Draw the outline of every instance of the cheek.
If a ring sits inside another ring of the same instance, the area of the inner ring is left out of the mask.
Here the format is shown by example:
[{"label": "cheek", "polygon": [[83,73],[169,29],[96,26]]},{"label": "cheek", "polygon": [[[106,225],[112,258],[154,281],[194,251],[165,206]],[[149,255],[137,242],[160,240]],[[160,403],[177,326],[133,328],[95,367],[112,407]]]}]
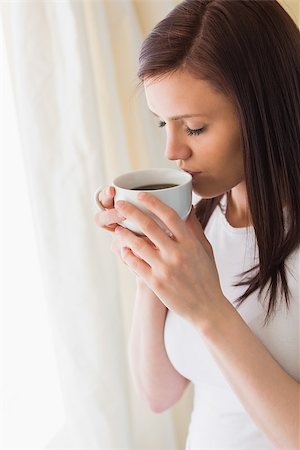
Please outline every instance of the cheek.
[{"label": "cheek", "polygon": [[203,151],[200,150],[199,154],[203,155],[202,162],[203,174],[196,178],[193,184],[193,191],[204,198],[210,198],[221,194],[229,190],[241,182],[244,178],[242,143],[239,133],[231,134],[225,133],[221,133],[203,142]]},{"label": "cheek", "polygon": [[242,139],[239,130],[234,130],[230,133],[224,131],[219,133],[214,144],[213,159],[213,164],[216,171],[221,174],[229,176],[234,176],[239,178],[243,173],[243,160]]}]

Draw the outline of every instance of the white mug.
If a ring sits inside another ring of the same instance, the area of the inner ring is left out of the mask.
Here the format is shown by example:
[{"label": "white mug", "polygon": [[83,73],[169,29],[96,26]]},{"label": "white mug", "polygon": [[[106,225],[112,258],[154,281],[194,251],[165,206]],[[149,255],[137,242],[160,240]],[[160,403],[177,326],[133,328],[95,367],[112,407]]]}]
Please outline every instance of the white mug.
[{"label": "white mug", "polygon": [[[137,196],[139,192],[149,192],[158,198],[167,205],[175,210],[184,222],[189,215],[192,208],[192,177],[189,173],[175,169],[160,168],[133,171],[122,175],[114,179],[112,184],[115,189],[115,194],[114,201],[123,200],[130,202],[155,220],[158,224],[170,236],[170,232],[157,216],[152,213],[143,206],[143,203],[138,200]],[[119,224],[140,235],[144,235],[137,225],[126,219]],[[101,210],[104,210],[99,198],[99,195],[103,188],[99,187],[95,193],[95,199],[98,206]],[[175,185],[171,187],[161,187],[164,185]],[[161,188],[153,187],[153,185],[159,185]],[[147,187],[152,185],[152,189]]]}]

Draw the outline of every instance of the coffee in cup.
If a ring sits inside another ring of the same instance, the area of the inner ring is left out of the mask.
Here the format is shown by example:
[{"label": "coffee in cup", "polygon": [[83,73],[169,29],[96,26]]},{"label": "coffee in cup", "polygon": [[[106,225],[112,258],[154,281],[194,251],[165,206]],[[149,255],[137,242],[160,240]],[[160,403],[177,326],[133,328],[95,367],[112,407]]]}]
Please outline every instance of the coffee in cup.
[{"label": "coffee in cup", "polygon": [[[114,179],[112,184],[115,189],[115,194],[114,201],[123,200],[130,202],[155,220],[161,228],[169,234],[169,231],[159,218],[153,213],[146,209],[142,202],[137,197],[139,192],[149,192],[176,211],[182,220],[186,220],[192,208],[192,177],[189,173],[175,169],[161,168],[154,168],[129,172],[119,176]],[[140,235],[144,235],[137,225],[127,219],[119,224]],[[103,209],[99,199],[99,194],[102,188],[99,188],[95,194],[98,206]]]},{"label": "coffee in cup", "polygon": [[132,188],[130,189],[132,190],[147,191],[151,190],[164,189],[172,187],[178,186],[178,184],[169,184],[171,183],[166,184],[160,183],[162,184],[153,184],[140,186]]}]

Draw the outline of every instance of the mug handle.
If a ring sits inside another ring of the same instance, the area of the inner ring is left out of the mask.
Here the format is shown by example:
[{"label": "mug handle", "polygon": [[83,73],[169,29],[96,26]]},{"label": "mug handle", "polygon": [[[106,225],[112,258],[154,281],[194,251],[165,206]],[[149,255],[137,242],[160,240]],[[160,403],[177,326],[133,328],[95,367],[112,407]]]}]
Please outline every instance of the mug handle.
[{"label": "mug handle", "polygon": [[105,209],[102,205],[99,198],[99,195],[103,189],[103,187],[99,187],[99,189],[98,187],[94,194],[94,199],[97,206],[101,211],[105,211]]}]

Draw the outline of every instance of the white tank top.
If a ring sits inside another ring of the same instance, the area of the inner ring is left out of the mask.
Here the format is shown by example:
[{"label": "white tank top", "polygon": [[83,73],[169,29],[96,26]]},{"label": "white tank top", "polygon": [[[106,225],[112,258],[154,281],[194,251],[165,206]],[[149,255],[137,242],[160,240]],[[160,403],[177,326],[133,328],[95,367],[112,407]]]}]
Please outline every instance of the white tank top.
[{"label": "white tank top", "polygon": [[[167,354],[175,369],[194,384],[194,401],[186,446],[186,450],[205,450],[209,449],[220,450],[275,450],[275,448],[265,435],[258,429],[231,388],[214,359],[204,344],[198,331],[188,322],[173,312],[168,311],[165,324],[164,336]],[[255,291],[237,310],[243,319],[285,371],[300,382],[299,352],[299,305],[300,301],[299,272],[300,253],[298,249],[286,261],[288,283],[291,294],[289,311],[283,303],[268,325],[264,326],[265,310]],[[221,207],[216,207],[206,228],[205,233],[212,246],[223,292],[227,299],[232,302],[245,291],[246,286],[235,287],[231,285],[241,279],[238,275],[258,262],[256,239],[253,227],[235,228],[228,223],[225,216],[226,206],[226,195],[221,200]]]}]

